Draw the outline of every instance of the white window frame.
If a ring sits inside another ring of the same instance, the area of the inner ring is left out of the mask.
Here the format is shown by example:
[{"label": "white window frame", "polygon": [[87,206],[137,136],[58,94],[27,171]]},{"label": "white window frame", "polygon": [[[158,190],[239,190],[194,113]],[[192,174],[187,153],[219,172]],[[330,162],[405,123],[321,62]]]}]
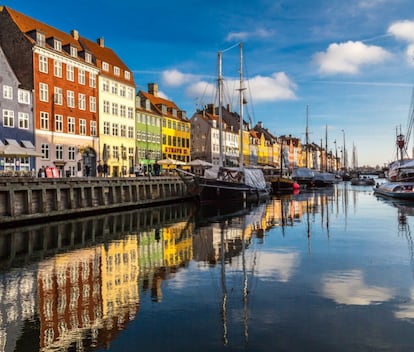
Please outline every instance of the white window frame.
[{"label": "white window frame", "polygon": [[62,88],[54,86],[54,103],[57,105],[63,105],[63,92]]},{"label": "white window frame", "polygon": [[74,79],[74,66],[72,65],[67,64],[66,69],[66,78],[68,81],[72,81],[73,83]]},{"label": "white window frame", "polygon": [[7,109],[3,109],[3,127],[14,127],[14,111],[12,110]]},{"label": "white window frame", "polygon": [[39,100],[43,102],[47,102],[49,101],[48,92],[48,85],[45,83],[40,82],[39,85]]},{"label": "white window frame", "polygon": [[43,73],[48,73],[48,59],[47,57],[43,55],[39,55],[39,71]]},{"label": "white window frame", "polygon": [[74,91],[72,91],[68,90],[67,93],[67,106],[73,108],[75,107],[75,98]]},{"label": "white window frame", "polygon": [[87,133],[87,129],[86,120],[84,119],[79,119],[79,134],[82,135],[86,135]]},{"label": "white window frame", "polygon": [[86,110],[86,95],[82,93],[79,93],[78,96],[78,105],[80,110]]},{"label": "white window frame", "polygon": [[3,98],[5,99],[12,100],[13,98],[13,86],[3,85]]},{"label": "white window frame", "polygon": [[45,130],[49,130],[49,114],[50,113],[41,111],[40,114],[40,129]]},{"label": "white window frame", "polygon": [[76,132],[76,121],[75,117],[73,117],[69,116],[67,122],[68,129],[68,133],[75,134]]},{"label": "white window frame", "polygon": [[29,129],[29,114],[24,112],[18,112],[18,127],[21,129]]},{"label": "white window frame", "polygon": [[29,91],[21,89],[18,89],[18,102],[20,103],[29,105],[30,103],[30,95]]},{"label": "white window frame", "polygon": [[63,132],[63,115],[59,114],[55,114],[55,131],[58,132]]},{"label": "white window frame", "polygon": [[58,60],[55,59],[54,62],[54,76],[57,77],[61,78],[62,76],[62,62]]}]

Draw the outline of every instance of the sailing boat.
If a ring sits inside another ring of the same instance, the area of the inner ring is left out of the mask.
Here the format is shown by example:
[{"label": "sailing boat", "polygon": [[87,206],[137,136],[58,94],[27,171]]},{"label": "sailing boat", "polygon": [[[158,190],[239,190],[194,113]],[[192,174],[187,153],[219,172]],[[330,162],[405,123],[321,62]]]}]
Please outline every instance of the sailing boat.
[{"label": "sailing boat", "polygon": [[219,166],[205,170],[204,175],[198,175],[179,169],[177,169],[179,175],[188,186],[188,192],[202,204],[218,202],[236,202],[239,204],[244,204],[264,201],[270,196],[269,188],[267,184],[262,170],[258,168],[244,168],[243,155],[243,110],[244,98],[243,93],[245,89],[243,86],[242,43],[239,43],[240,51],[240,78],[239,97],[240,117],[239,137],[240,141],[239,160],[239,167],[225,167],[223,164],[223,153],[222,130],[223,126],[222,115],[223,104],[222,91],[223,80],[222,75],[222,52],[218,52],[218,80],[219,102]]}]

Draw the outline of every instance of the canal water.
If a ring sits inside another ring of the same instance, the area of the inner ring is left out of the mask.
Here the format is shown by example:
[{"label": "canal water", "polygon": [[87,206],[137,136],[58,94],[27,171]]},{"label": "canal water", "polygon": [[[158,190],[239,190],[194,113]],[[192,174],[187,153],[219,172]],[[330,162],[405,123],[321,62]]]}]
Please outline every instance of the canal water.
[{"label": "canal water", "polygon": [[198,209],[191,202],[65,221],[0,230],[0,351],[387,351],[412,351],[414,347],[413,241],[410,229],[414,227],[414,203],[392,202],[373,196],[372,188],[341,183],[330,189],[277,197],[264,204],[247,209]]}]

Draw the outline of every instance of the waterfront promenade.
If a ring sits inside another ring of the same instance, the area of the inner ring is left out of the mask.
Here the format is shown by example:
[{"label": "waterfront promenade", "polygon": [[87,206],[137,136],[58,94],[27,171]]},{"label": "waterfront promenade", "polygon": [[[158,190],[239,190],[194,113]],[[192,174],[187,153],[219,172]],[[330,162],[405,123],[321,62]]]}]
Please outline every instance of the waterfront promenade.
[{"label": "waterfront promenade", "polygon": [[101,177],[61,178],[4,177],[0,177],[0,225],[5,226],[13,226],[18,223],[27,222],[42,221],[48,218],[65,218],[96,213],[107,212],[120,208],[130,208],[161,204],[183,200],[189,198],[185,184],[178,176],[162,176],[160,177],[137,177],[105,178]]}]

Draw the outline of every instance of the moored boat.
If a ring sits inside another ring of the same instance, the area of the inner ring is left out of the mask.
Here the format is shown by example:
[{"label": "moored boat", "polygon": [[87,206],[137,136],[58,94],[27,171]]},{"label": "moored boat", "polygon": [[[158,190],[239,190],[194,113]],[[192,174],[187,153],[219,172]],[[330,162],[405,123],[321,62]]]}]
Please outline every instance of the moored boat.
[{"label": "moored boat", "polygon": [[270,180],[271,187],[272,191],[273,194],[284,193],[289,193],[294,191],[298,191],[300,189],[300,185],[295,181],[291,178],[278,175],[274,175]]},{"label": "moored boat", "polygon": [[371,186],[375,185],[375,179],[371,177],[365,176],[361,176],[357,177],[353,177],[351,180],[351,185],[362,186]]},{"label": "moored boat", "polygon": [[414,182],[387,182],[382,184],[378,184],[373,188],[374,194],[394,198],[403,199],[414,200]]}]

